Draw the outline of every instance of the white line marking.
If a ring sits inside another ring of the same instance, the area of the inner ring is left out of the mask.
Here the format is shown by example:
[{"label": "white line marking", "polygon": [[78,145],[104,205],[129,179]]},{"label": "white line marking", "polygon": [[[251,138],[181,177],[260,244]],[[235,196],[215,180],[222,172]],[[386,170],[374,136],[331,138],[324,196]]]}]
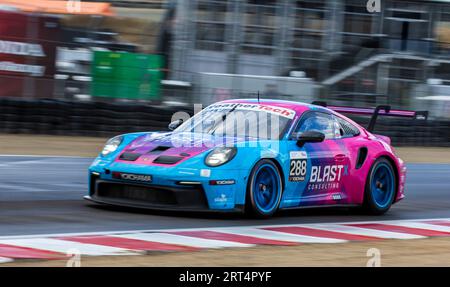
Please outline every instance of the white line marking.
[{"label": "white line marking", "polygon": [[90,244],[67,241],[58,239],[48,238],[35,238],[33,239],[27,239],[5,240],[0,240],[0,244],[5,244],[36,249],[57,252],[64,254],[70,249],[74,249],[79,250],[82,255],[102,256],[103,255],[136,255],[139,253],[132,252],[129,250],[118,248],[106,246]]},{"label": "white line marking", "polygon": [[[71,161],[74,159],[90,159],[88,158],[79,158],[69,157],[65,158],[55,157],[42,157],[22,157],[18,157],[22,159],[0,161],[0,167],[8,167],[14,169],[23,168],[22,165],[26,165],[30,166],[35,165],[50,165],[48,166],[57,165],[62,165],[60,164],[69,165],[84,165],[87,163],[83,161]],[[4,156],[0,156],[0,160]],[[9,158],[14,157],[10,156]]]},{"label": "white line marking", "polygon": [[[81,185],[83,188],[85,184],[79,183],[55,183],[49,184],[44,188],[31,187],[32,183],[28,182],[24,182],[20,184],[13,184],[1,183],[2,190],[3,189],[10,189],[11,191],[25,193],[40,193],[47,192],[45,193],[54,192],[60,192],[59,188],[74,189],[79,189]],[[7,198],[6,194],[4,198]],[[8,197],[12,197],[9,194]],[[1,195],[0,198],[2,197]]]},{"label": "white line marking", "polygon": [[435,225],[434,224],[440,225],[436,223],[430,223],[436,221],[438,222],[445,223],[446,223],[450,224],[450,219],[429,219],[425,220],[422,222],[427,223]]},{"label": "white line marking", "polygon": [[[116,235],[134,233],[141,233],[156,232],[163,233],[167,232],[186,231],[196,231],[216,229],[217,230],[233,228],[256,228],[279,227],[302,226],[306,227],[310,227],[318,225],[327,225],[334,226],[344,224],[368,224],[372,223],[385,224],[389,224],[392,222],[399,222],[399,220],[387,220],[383,221],[355,221],[343,222],[321,223],[290,224],[270,225],[257,225],[241,226],[213,227],[191,228],[181,228],[163,229],[131,230],[103,231],[105,232],[84,232],[62,233],[39,234],[29,235],[18,235],[0,236],[0,240],[5,239],[14,239],[53,237],[75,236],[102,235]],[[450,218],[427,218],[423,219],[419,219],[403,220],[400,222],[424,222],[432,220],[437,221],[441,220],[450,221]]]},{"label": "white line marking", "polygon": [[14,261],[12,260],[14,259],[4,257],[0,257],[0,265],[2,263],[6,263]]},{"label": "white line marking", "polygon": [[313,228],[329,231],[332,231],[351,234],[355,235],[368,236],[386,239],[415,239],[426,238],[423,236],[418,235],[401,233],[388,231],[379,230],[363,228],[359,227],[347,226],[336,224],[318,224],[309,226]]},{"label": "white line marking", "polygon": [[389,224],[398,226],[414,228],[429,230],[443,232],[450,232],[450,226],[443,226],[430,224],[426,223],[418,222],[402,222],[398,221],[400,222],[393,222]]},{"label": "white line marking", "polygon": [[[238,227],[201,228],[179,229],[172,229],[169,231],[198,231],[205,230],[245,236],[251,236],[271,240],[276,240],[288,242],[307,243],[339,243],[348,242],[347,240],[292,234],[279,231],[265,230],[261,228],[268,227],[306,227],[321,230],[338,232],[348,234],[373,237],[383,239],[414,239],[427,238],[424,236],[398,232],[372,229],[368,228],[344,225],[345,224],[351,224],[351,222],[339,223],[298,224],[276,225],[269,225]],[[82,255],[91,255],[95,256],[110,255],[138,255],[142,253],[137,251],[95,244],[75,242],[58,238],[54,235],[42,236],[28,236],[0,237],[0,244],[4,244],[16,246],[56,252],[64,254],[69,249],[78,249]],[[193,236],[181,235],[169,233],[165,232],[144,232],[138,231],[133,233],[129,231],[125,232],[116,232],[65,234],[58,235],[58,237],[89,235],[111,235],[119,238],[136,239],[151,242],[155,242],[200,248],[248,247],[256,246],[253,244],[246,244],[229,240],[220,240],[200,238]],[[450,232],[450,227],[430,224],[426,222],[433,220],[442,220],[449,221],[448,217],[440,219],[402,220],[357,222],[353,223],[370,223],[387,224],[406,227],[445,232]],[[10,258],[0,258],[0,263],[9,262]]]},{"label": "white line marking", "polygon": [[235,247],[251,247],[256,245],[250,244],[246,244],[235,242],[218,240],[198,238],[194,237],[187,236],[177,235],[166,233],[138,233],[136,234],[130,234],[114,235],[117,237],[132,239],[136,239],[146,241],[163,243],[180,245],[201,248],[212,248]]},{"label": "white line marking", "polygon": [[348,242],[345,240],[310,236],[293,234],[256,228],[223,228],[219,229],[210,229],[218,232],[224,232],[232,234],[242,235],[274,240],[294,242],[301,243],[339,243]]},{"label": "white line marking", "polygon": [[[32,188],[28,186],[24,186],[13,184],[1,183],[1,185],[2,189],[7,190],[5,189],[10,189],[10,191],[19,192],[40,193],[49,192],[49,190],[48,189],[40,188],[33,187],[33,190],[29,190]],[[8,197],[11,197],[11,195],[8,195]]]},{"label": "white line marking", "polygon": [[0,154],[0,157],[21,157],[40,158],[72,158],[79,159],[77,158],[84,159],[94,159],[95,157],[74,156],[66,156],[60,155],[62,156],[56,155],[35,155],[17,154]]}]

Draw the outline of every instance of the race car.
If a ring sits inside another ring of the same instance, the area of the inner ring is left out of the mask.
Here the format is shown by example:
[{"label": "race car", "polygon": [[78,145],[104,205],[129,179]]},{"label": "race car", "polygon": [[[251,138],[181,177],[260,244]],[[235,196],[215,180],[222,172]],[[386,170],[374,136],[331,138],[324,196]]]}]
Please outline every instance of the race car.
[{"label": "race car", "polygon": [[[98,203],[141,208],[172,210],[238,212],[247,212],[258,217],[270,217],[278,210],[330,206],[361,207],[371,214],[383,214],[395,203],[404,198],[406,168],[404,162],[396,155],[388,137],[371,133],[378,115],[420,118],[424,113],[392,109],[388,106],[380,106],[374,109],[328,106],[323,101],[310,104],[277,100],[242,99],[222,101],[208,106],[191,118],[175,120],[169,124],[169,131],[133,133],[116,136],[108,141],[89,169],[89,194],[84,198]],[[372,115],[368,129],[364,128],[339,112]]]}]

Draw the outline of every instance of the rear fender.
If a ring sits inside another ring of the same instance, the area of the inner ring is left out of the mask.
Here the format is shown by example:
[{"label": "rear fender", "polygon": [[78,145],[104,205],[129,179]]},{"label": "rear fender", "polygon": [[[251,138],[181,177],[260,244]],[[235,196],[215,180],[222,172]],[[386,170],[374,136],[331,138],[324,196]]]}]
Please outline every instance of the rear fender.
[{"label": "rear fender", "polygon": [[389,145],[391,145],[391,139],[387,136],[377,134],[373,134],[376,138],[381,140],[388,144]]}]

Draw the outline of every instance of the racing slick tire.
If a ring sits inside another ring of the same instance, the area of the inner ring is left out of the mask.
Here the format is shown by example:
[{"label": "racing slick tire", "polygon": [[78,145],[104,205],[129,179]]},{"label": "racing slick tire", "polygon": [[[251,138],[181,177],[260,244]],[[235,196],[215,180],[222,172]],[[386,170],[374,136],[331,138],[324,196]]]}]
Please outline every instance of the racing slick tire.
[{"label": "racing slick tire", "polygon": [[391,163],[386,158],[380,158],[375,161],[370,170],[365,185],[364,202],[363,207],[365,212],[375,215],[379,215],[383,214],[389,210],[394,200],[394,197],[396,193],[397,181],[395,173]]},{"label": "racing slick tire", "polygon": [[262,159],[254,166],[250,174],[248,182],[247,191],[246,209],[250,215],[260,218],[267,218],[273,215],[278,209],[281,200],[283,187],[279,169],[271,160],[266,159]]}]

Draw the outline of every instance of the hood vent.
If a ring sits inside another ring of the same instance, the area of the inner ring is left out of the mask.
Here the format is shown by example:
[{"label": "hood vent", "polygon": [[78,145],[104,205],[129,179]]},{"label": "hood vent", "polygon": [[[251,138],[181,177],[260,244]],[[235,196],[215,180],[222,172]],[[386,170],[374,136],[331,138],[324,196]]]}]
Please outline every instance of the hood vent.
[{"label": "hood vent", "polygon": [[138,153],[125,152],[121,154],[119,158],[120,160],[129,161],[134,161],[138,159],[142,154]]},{"label": "hood vent", "polygon": [[171,148],[171,146],[158,146],[148,152],[148,154],[159,154]]},{"label": "hood vent", "polygon": [[164,164],[174,164],[182,160],[183,158],[184,157],[172,156],[167,156],[163,155],[158,157],[153,161],[153,163]]}]

